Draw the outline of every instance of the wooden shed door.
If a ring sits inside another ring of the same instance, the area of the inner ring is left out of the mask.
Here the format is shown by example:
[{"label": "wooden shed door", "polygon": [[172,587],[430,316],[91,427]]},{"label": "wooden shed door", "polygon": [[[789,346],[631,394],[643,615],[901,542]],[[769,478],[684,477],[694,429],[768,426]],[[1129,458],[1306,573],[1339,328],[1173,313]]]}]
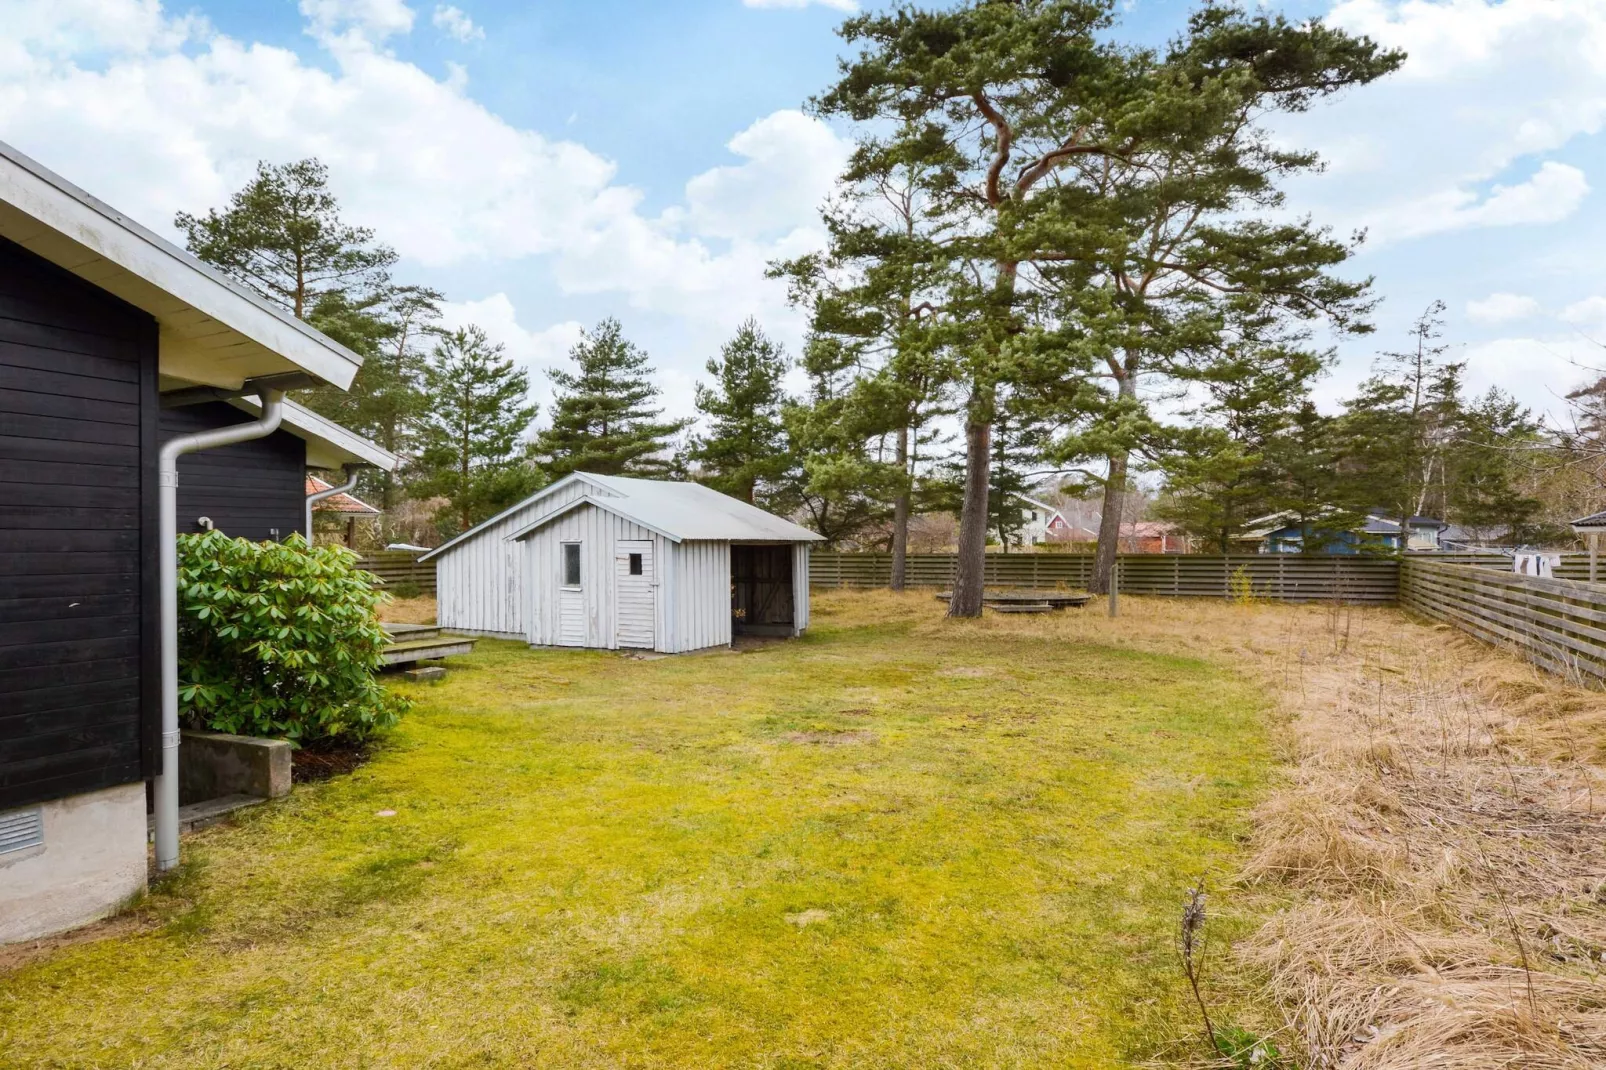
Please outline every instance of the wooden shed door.
[{"label": "wooden shed door", "polygon": [[655,648],[656,588],[652,541],[639,540],[619,540],[616,545],[615,586],[616,611],[615,616],[616,644],[622,648]]}]

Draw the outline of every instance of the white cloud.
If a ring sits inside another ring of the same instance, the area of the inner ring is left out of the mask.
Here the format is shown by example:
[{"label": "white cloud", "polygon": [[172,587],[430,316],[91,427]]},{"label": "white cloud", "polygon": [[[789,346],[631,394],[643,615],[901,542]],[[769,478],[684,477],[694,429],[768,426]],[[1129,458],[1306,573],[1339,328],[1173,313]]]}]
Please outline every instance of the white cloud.
[{"label": "white cloud", "polygon": [[1466,314],[1474,321],[1487,324],[1500,324],[1530,318],[1542,311],[1539,302],[1530,296],[1507,293],[1494,293],[1483,299],[1468,301],[1466,305]]},{"label": "white cloud", "polygon": [[1547,160],[1528,180],[1511,186],[1495,184],[1485,197],[1460,187],[1437,192],[1420,199],[1379,210],[1367,220],[1370,229],[1380,241],[1410,238],[1441,232],[1471,228],[1560,222],[1576,211],[1590,190],[1583,171],[1569,165]]},{"label": "white cloud", "polygon": [[1593,328],[1606,327],[1606,297],[1592,296],[1568,305],[1561,313],[1561,319],[1567,322]]},{"label": "white cloud", "polygon": [[[308,21],[308,32],[320,40],[331,41],[343,38],[373,44],[391,36],[411,32],[415,13],[400,0],[300,0],[299,9]],[[157,7],[153,2],[145,6]]]},{"label": "white cloud", "polygon": [[[1597,58],[1606,52],[1606,5],[1596,0],[1339,0],[1326,21],[1410,53],[1401,72],[1279,123],[1279,130],[1291,143],[1318,148],[1331,165],[1327,175],[1295,184],[1295,204],[1340,227],[1370,226],[1379,241],[1398,240],[1458,228],[1554,222],[1575,209],[1588,187],[1579,169],[1545,158],[1583,135],[1598,134],[1606,120],[1606,67]],[[1525,181],[1489,188],[1513,171],[1530,175]]]},{"label": "white cloud", "polygon": [[742,0],[743,6],[760,9],[801,9],[815,3],[827,7],[846,12],[855,12],[859,9],[856,0]]},{"label": "white cloud", "polygon": [[724,238],[749,237],[813,224],[820,204],[848,160],[849,145],[821,121],[794,110],[782,110],[757,121],[727,143],[731,152],[745,161],[739,165],[716,167],[695,177],[686,185],[686,212],[672,214],[671,219],[684,222],[697,233]]},{"label": "white cloud", "polygon": [[1493,385],[1498,387],[1555,424],[1567,421],[1568,411],[1565,395],[1569,390],[1599,377],[1606,362],[1606,351],[1599,345],[1575,334],[1564,336],[1531,336],[1499,338],[1468,347],[1460,357],[1466,364],[1466,383],[1470,393],[1480,393]]},{"label": "white cloud", "polygon": [[513,303],[505,293],[499,292],[482,299],[445,303],[442,307],[442,327],[454,329],[472,324],[481,327],[492,342],[502,345],[507,356],[532,373],[532,384],[540,394],[545,369],[561,362],[580,337],[584,328],[576,321],[564,321],[539,330],[530,330],[519,324]]},{"label": "white cloud", "polygon": [[432,22],[435,27],[453,39],[464,43],[476,40],[483,40],[485,36],[484,30],[473,22],[465,12],[453,5],[437,5],[433,13]]}]

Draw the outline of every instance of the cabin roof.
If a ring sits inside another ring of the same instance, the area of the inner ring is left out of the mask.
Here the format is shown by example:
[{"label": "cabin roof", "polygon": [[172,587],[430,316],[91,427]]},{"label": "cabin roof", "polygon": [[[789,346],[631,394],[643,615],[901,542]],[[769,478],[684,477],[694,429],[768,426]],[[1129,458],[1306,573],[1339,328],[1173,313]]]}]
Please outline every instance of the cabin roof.
[{"label": "cabin roof", "polygon": [[8,145],[0,141],[0,236],[153,316],[159,325],[162,390],[196,384],[237,389],[248,379],[301,371],[342,389],[348,388],[363,358]]},{"label": "cabin roof", "polygon": [[607,492],[600,495],[587,495],[545,515],[508,537],[522,539],[552,520],[584,504],[591,504],[655,531],[675,541],[692,540],[818,542],[821,536],[796,524],[701,484],[577,473],[573,476]]},{"label": "cabin roof", "polygon": [[[348,493],[342,492],[313,503],[314,512],[334,512],[356,516],[381,516],[381,510],[365,503]],[[308,474],[305,479],[305,492],[307,496],[331,489],[332,485],[316,476]]]},{"label": "cabin roof", "polygon": [[[312,410],[286,397],[284,406],[281,429],[307,442],[307,464],[312,467],[333,469],[352,464],[367,464],[387,472],[396,470],[402,464],[402,458]],[[254,396],[227,399],[229,404],[253,416],[260,414],[260,400]]]},{"label": "cabin roof", "polygon": [[546,514],[507,537],[522,539],[552,520],[583,505],[595,505],[678,542],[688,540],[716,540],[766,542],[820,542],[819,534],[701,484],[574,472],[440,546],[420,560],[426,560],[472,538],[504,518],[578,481],[590,487],[589,493]]}]

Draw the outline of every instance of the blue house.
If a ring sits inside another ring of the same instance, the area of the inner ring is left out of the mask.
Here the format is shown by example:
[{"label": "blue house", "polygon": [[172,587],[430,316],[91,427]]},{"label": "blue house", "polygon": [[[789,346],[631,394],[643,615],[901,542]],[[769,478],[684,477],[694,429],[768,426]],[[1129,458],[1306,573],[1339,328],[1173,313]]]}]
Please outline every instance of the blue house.
[{"label": "blue house", "polygon": [[[1367,552],[1394,552],[1403,548],[1408,552],[1428,552],[1440,549],[1440,537],[1450,526],[1441,520],[1419,516],[1410,517],[1405,523],[1402,548],[1402,525],[1396,520],[1377,512],[1368,513],[1360,524],[1348,530],[1334,531],[1310,521],[1301,524],[1295,514],[1284,512],[1263,517],[1253,522],[1245,538],[1254,541],[1260,553],[1296,553],[1313,552],[1350,555]],[[1313,538],[1325,539],[1323,547],[1307,549],[1307,541]]]}]

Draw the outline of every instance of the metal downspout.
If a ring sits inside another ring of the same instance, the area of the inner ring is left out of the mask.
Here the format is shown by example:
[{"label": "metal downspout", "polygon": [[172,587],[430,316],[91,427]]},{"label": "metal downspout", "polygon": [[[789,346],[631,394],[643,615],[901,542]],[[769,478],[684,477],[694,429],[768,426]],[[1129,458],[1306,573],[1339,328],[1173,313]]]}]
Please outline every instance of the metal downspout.
[{"label": "metal downspout", "polygon": [[177,462],[182,455],[266,437],[279,427],[283,413],[283,391],[263,390],[261,418],[253,422],[180,436],[164,444],[159,451],[159,547],[161,666],[161,770],[156,779],[154,791],[156,864],[160,872],[176,867],[179,856],[179,820],[178,752],[180,744],[178,686],[177,496]]},{"label": "metal downspout", "polygon": [[360,472],[356,470],[358,466],[348,466],[349,477],[346,483],[337,487],[332,487],[306,496],[305,503],[305,533],[309,546],[312,541],[313,508],[316,503],[336,495],[349,492],[355,488],[359,480]]}]

